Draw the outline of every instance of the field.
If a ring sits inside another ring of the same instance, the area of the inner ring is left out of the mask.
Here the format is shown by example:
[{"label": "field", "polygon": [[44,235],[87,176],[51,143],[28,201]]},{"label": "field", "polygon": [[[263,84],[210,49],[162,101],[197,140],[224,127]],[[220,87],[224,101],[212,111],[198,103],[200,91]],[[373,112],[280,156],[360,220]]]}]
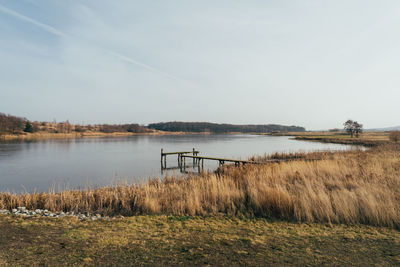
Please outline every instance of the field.
[{"label": "field", "polygon": [[245,265],[250,266],[281,265],[318,265],[392,266],[400,264],[400,232],[390,228],[355,225],[345,225],[307,224],[259,218],[234,217],[221,215],[208,217],[172,216],[137,216],[106,222],[101,221],[83,222],[73,218],[54,219],[42,218],[18,218],[0,215],[0,262],[1,266],[74,265],[96,266],[101,265],[135,266],[142,265],[152,266],[169,265],[232,266]]},{"label": "field", "polygon": [[291,134],[294,138],[298,140],[315,141],[327,143],[332,143],[356,145],[361,145],[370,147],[380,145],[391,144],[389,137],[389,133],[383,132],[369,132],[363,133],[358,137],[352,137],[348,134],[340,132],[339,133],[321,132],[308,132],[304,133],[295,133]]}]

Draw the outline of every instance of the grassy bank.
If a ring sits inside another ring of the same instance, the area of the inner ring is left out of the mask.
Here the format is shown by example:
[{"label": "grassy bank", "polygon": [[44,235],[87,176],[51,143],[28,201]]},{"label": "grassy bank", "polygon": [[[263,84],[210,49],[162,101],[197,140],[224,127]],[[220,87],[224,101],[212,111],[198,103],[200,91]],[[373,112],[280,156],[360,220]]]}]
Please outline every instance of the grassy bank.
[{"label": "grassy bank", "polygon": [[47,265],[56,266],[64,265],[111,266],[136,266],[140,265],[155,266],[168,265],[233,266],[244,265],[251,266],[282,265],[319,265],[392,266],[400,264],[400,232],[390,228],[355,225],[351,226],[341,225],[305,224],[256,218],[220,216],[204,217],[172,216],[138,216],[110,221],[81,222],[73,218],[54,219],[32,218],[22,218],[0,215],[0,265],[5,266],[28,266]]},{"label": "grassy bank", "polygon": [[370,132],[361,134],[359,137],[351,137],[350,135],[342,133],[317,132],[316,132],[309,132],[305,133],[294,133],[290,136],[296,136],[293,138],[297,140],[310,141],[314,141],[326,143],[331,143],[351,145],[360,145],[368,147],[375,147],[375,146],[391,144],[392,143],[389,138],[389,133],[381,132]]},{"label": "grassy bank", "polygon": [[78,132],[64,133],[56,133],[40,132],[32,133],[10,134],[6,134],[0,135],[0,141],[24,140],[32,140],[55,139],[60,139],[79,138],[83,138],[106,137],[119,137],[123,136],[144,135],[180,135],[185,134],[180,132],[168,132],[158,131],[154,130],[154,131],[142,133],[122,132],[105,133],[101,132],[91,132],[91,131],[79,133]]},{"label": "grassy bank", "polygon": [[[32,210],[37,208],[55,211],[74,211],[99,213],[109,215],[121,214],[126,215],[145,215],[154,214],[207,216],[219,214],[236,215],[283,219],[304,222],[345,223],[350,224],[359,223],[379,226],[400,227],[400,208],[398,204],[400,199],[400,149],[396,146],[376,148],[368,151],[288,155],[299,160],[276,164],[254,165],[237,168],[228,168],[218,173],[209,173],[198,176],[182,178],[167,178],[163,181],[154,179],[140,185],[123,185],[78,191],[67,191],[59,193],[14,194],[6,193],[0,194],[0,209],[7,209],[24,206]],[[307,161],[300,158],[317,157],[319,160]]]}]

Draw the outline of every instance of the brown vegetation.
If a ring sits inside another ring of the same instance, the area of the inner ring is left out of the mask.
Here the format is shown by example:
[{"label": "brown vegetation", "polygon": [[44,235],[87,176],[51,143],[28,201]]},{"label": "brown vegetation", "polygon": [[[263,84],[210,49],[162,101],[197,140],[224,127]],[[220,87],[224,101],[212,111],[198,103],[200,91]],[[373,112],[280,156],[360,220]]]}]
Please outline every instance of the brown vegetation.
[{"label": "brown vegetation", "polygon": [[327,132],[310,132],[306,133],[301,133],[291,134],[296,140],[313,141],[321,142],[326,143],[333,143],[351,145],[359,145],[367,147],[373,147],[375,146],[391,144],[392,142],[388,133],[386,132],[372,132],[364,133],[358,137],[354,138],[341,132],[337,133]]},{"label": "brown vegetation", "polygon": [[32,122],[27,119],[1,113],[0,114],[0,138],[4,140],[17,139],[55,138],[65,138],[89,136],[101,136],[109,134],[124,135],[130,135],[134,133],[151,133],[155,131],[141,125],[132,123],[130,124],[110,124],[88,125],[71,124],[68,120],[64,122],[40,122],[36,121]]},{"label": "brown vegetation", "polygon": [[210,173],[195,177],[179,178],[153,179],[142,185],[121,185],[78,191],[68,191],[57,193],[12,194],[3,192],[0,196],[0,208],[12,208],[25,205],[28,209],[43,208],[55,211],[86,211],[107,214],[122,214],[126,215],[141,214],[208,215],[221,213],[278,218],[310,222],[347,223],[358,223],[396,227],[400,227],[400,176],[400,149],[395,146],[390,147],[381,147],[365,152],[320,153],[320,160],[314,161],[299,160],[278,164],[227,168],[218,174]]},{"label": "brown vegetation", "polygon": [[400,141],[400,131],[391,131],[389,135],[390,140],[397,143],[398,142]]}]

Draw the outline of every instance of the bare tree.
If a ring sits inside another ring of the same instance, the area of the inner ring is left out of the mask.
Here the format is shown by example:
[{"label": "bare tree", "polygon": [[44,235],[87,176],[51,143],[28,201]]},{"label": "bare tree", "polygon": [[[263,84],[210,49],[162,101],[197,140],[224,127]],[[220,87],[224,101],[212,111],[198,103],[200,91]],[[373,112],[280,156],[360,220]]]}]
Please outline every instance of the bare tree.
[{"label": "bare tree", "polygon": [[352,137],[355,135],[357,138],[361,132],[362,134],[363,129],[363,125],[359,123],[356,121],[351,120],[347,120],[344,124],[344,128],[346,132],[348,132],[351,136]]}]

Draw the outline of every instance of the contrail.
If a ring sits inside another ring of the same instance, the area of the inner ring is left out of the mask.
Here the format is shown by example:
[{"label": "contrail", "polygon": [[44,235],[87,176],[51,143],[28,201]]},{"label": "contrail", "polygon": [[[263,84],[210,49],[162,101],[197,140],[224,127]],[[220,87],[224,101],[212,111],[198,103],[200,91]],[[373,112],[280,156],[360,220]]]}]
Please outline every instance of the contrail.
[{"label": "contrail", "polygon": [[104,51],[113,56],[122,60],[130,63],[135,64],[144,68],[152,71],[157,72],[171,78],[175,80],[180,81],[187,83],[187,81],[180,78],[174,76],[168,73],[162,71],[151,66],[140,62],[136,60],[119,53],[115,52],[110,50],[104,49]]},{"label": "contrail", "polygon": [[[77,39],[72,36],[61,31],[47,24],[45,24],[14,11],[0,4],[0,11],[13,16],[19,19],[30,23],[52,34],[65,38]],[[123,61],[140,66],[151,71],[156,72],[163,75],[178,81],[182,81],[187,83],[187,81],[177,77],[158,69],[146,64],[124,55],[111,50],[106,49],[98,47],[108,54],[113,56]],[[78,40],[81,41],[83,40]]]},{"label": "contrail", "polygon": [[69,37],[68,35],[48,25],[42,23],[30,18],[23,15],[5,7],[1,5],[0,6],[0,11],[1,11],[8,14],[13,16],[19,19],[33,24],[53,34],[63,37]]}]

